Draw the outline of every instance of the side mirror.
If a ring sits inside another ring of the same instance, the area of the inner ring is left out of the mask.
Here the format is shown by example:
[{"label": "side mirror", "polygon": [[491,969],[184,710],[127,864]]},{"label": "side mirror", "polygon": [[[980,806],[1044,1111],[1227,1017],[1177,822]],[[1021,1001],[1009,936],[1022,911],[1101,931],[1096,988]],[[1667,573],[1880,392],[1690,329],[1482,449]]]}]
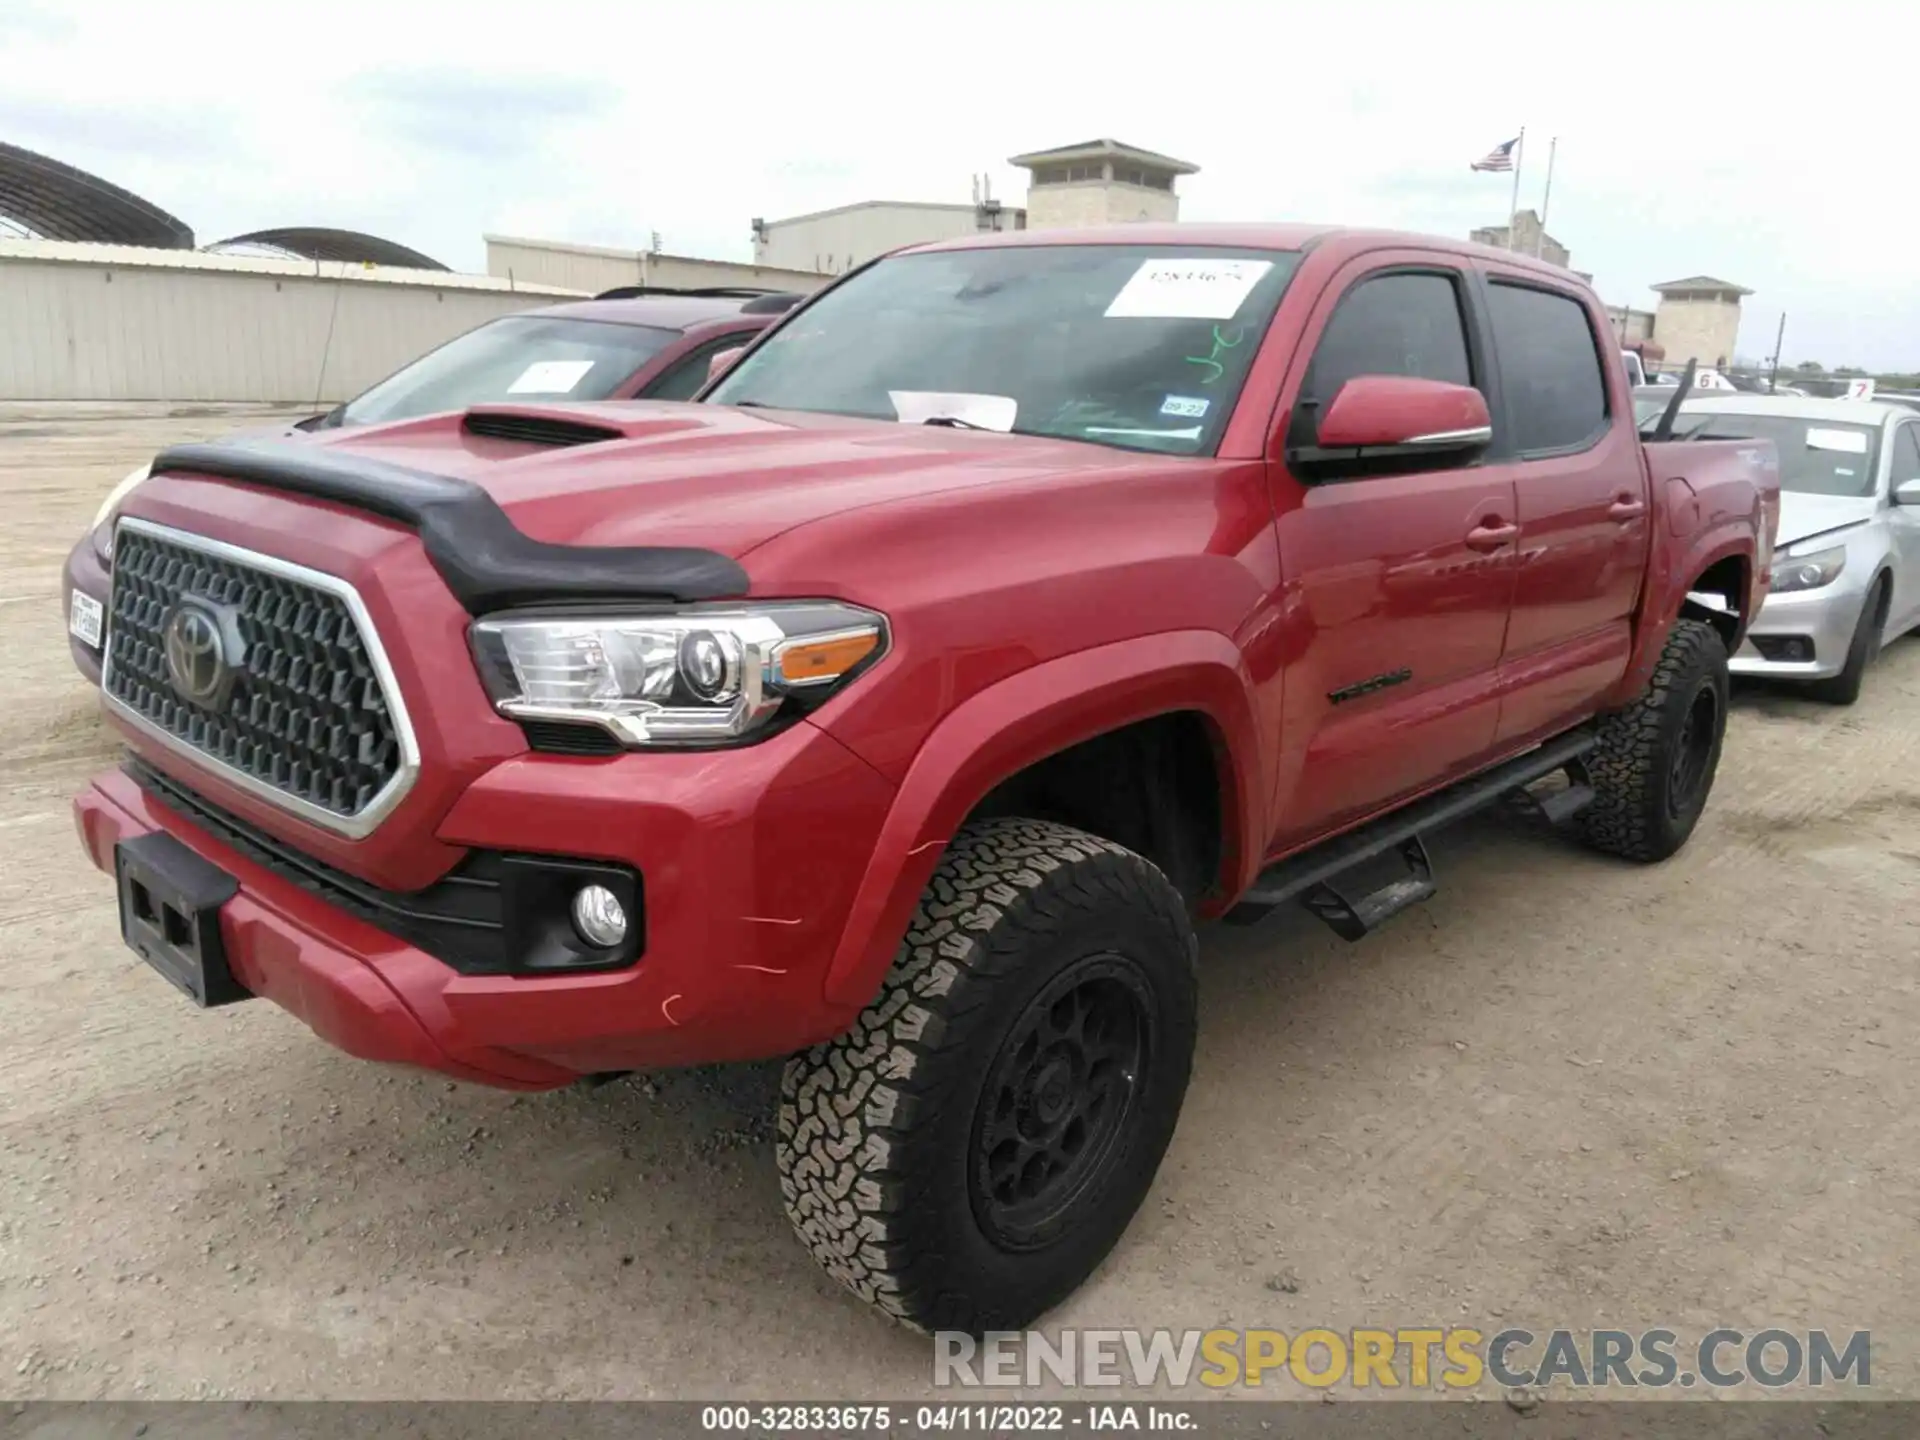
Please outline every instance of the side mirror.
[{"label": "side mirror", "polygon": [[1906,481],[1894,488],[1893,499],[1896,504],[1905,505],[1920,506],[1920,477]]},{"label": "side mirror", "polygon": [[745,345],[719,351],[710,357],[707,375],[707,383],[711,384],[723,375],[738,359],[745,350]]},{"label": "side mirror", "polygon": [[1491,418],[1483,395],[1472,387],[1412,377],[1364,375],[1347,380],[1324,408],[1309,446],[1301,446],[1296,458],[1308,462],[1334,462],[1430,456],[1437,458],[1466,456],[1487,446],[1492,440]]}]

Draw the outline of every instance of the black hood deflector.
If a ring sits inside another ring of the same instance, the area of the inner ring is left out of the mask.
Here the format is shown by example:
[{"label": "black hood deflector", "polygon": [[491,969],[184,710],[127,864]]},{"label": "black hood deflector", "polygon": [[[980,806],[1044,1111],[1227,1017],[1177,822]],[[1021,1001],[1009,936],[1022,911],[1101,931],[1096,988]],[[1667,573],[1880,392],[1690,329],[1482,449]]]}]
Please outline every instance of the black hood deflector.
[{"label": "black hood deflector", "polygon": [[541,602],[598,599],[661,600],[686,603],[746,596],[750,584],[745,570],[729,556],[697,548],[572,546],[537,540],[525,535],[485,489],[471,482],[318,447],[275,440],[237,440],[176,445],[158,454],[149,473],[190,472],[334,502],[400,523],[418,532],[428,556],[462,606],[473,615]]}]

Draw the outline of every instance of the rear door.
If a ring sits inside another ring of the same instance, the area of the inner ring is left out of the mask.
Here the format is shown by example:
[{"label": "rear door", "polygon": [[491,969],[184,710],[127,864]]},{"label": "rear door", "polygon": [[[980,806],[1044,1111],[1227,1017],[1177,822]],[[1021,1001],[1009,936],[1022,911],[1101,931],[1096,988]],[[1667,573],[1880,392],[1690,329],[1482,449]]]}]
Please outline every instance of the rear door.
[{"label": "rear door", "polygon": [[[1475,457],[1432,462],[1433,468],[1364,473],[1307,484],[1276,463],[1273,482],[1288,638],[1276,848],[1285,849],[1349,824],[1484,757],[1494,741],[1498,704],[1495,683],[1513,587],[1514,486],[1506,466]],[[1306,405],[1326,406],[1347,379],[1363,374],[1413,376],[1487,388],[1490,360],[1468,299],[1470,278],[1462,263],[1444,254],[1414,251],[1367,257],[1342,269],[1320,298],[1304,332],[1307,342],[1282,395],[1283,417]]]},{"label": "rear door", "polygon": [[1512,455],[1519,531],[1513,606],[1501,662],[1502,703],[1497,736],[1504,747],[1519,744],[1584,717],[1625,671],[1631,650],[1633,621],[1650,545],[1650,511],[1646,474],[1629,396],[1618,383],[1619,368],[1610,363],[1610,342],[1583,293],[1527,271],[1488,264],[1478,288],[1501,381],[1501,403],[1494,420]]},{"label": "rear door", "polygon": [[1920,478],[1920,420],[1904,420],[1897,424],[1892,443],[1888,499],[1891,506],[1889,521],[1895,552],[1895,570],[1887,635],[1897,635],[1920,624],[1920,506],[1892,503],[1892,494],[1903,484]]}]

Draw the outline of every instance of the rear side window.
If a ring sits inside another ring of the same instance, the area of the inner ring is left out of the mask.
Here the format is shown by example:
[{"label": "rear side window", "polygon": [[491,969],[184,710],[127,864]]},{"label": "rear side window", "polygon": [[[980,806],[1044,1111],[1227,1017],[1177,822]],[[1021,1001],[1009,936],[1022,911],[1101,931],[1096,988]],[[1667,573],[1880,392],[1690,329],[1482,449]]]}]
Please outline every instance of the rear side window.
[{"label": "rear side window", "polygon": [[1316,349],[1307,384],[1307,394],[1326,404],[1346,381],[1362,374],[1416,377],[1462,385],[1473,384],[1468,346],[1456,281],[1437,273],[1392,273],[1362,280],[1341,299]]},{"label": "rear side window", "polygon": [[1489,307],[1492,335],[1512,426],[1514,448],[1523,454],[1579,449],[1598,440],[1607,419],[1606,389],[1597,345],[1585,306],[1573,298],[1544,290],[1494,281],[1489,285]]}]

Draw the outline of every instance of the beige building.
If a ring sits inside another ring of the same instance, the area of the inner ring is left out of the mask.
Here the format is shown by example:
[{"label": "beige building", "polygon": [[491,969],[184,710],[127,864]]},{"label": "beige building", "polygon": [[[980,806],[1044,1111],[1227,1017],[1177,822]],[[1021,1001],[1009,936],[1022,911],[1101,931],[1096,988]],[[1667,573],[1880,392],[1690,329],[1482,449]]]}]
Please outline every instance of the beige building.
[{"label": "beige building", "polygon": [[985,197],[975,204],[867,201],[772,221],[755,218],[752,223],[756,263],[764,267],[838,275],[875,257],[906,246],[964,237],[975,233],[1025,229],[1026,211]]},{"label": "beige building", "polygon": [[1654,318],[1654,336],[1669,366],[1683,365],[1692,358],[1702,365],[1725,368],[1735,355],[1741,315],[1741,299],[1753,291],[1710,276],[1702,275],[1651,286],[1660,297]]},{"label": "beige building", "polygon": [[1471,232],[1469,238],[1474,242],[1539,258],[1563,268],[1571,268],[1570,251],[1545,231],[1541,217],[1531,209],[1521,211],[1513,217],[1511,225],[1485,227]]},{"label": "beige building", "polygon": [[1608,320],[1613,335],[1623,347],[1645,344],[1653,339],[1656,318],[1654,312],[1619,306],[1606,306]]},{"label": "beige building", "polygon": [[814,272],[666,254],[485,234],[488,275],[513,286],[540,285],[593,294],[623,286],[648,285],[672,288],[737,287],[810,292],[821,287],[828,277]]},{"label": "beige building", "polygon": [[1175,188],[1176,177],[1198,173],[1196,165],[1109,139],[1099,140],[1011,157],[1008,163],[1027,169],[1030,174],[1025,223],[1032,229],[1086,226],[1114,223],[1178,221],[1179,204]]}]

